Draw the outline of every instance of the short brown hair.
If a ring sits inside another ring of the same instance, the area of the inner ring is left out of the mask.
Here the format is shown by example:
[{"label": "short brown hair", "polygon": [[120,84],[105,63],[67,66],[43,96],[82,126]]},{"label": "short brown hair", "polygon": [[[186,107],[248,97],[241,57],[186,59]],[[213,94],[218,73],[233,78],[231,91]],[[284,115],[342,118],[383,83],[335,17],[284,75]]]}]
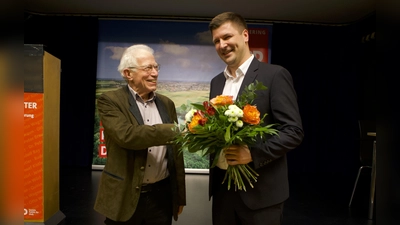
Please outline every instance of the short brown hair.
[{"label": "short brown hair", "polygon": [[247,29],[247,25],[243,17],[240,15],[236,13],[232,12],[224,12],[214,17],[211,21],[209,25],[209,29],[211,32],[216,29],[220,27],[223,24],[227,22],[232,22],[232,23],[237,25],[241,30],[242,31],[245,29]]}]

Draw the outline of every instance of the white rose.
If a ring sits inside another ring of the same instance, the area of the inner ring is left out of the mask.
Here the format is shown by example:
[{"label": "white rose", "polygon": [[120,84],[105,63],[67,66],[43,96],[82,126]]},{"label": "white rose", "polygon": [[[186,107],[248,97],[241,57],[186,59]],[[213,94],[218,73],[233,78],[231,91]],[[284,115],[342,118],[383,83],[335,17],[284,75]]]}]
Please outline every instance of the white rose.
[{"label": "white rose", "polygon": [[238,117],[229,117],[228,120],[230,122],[234,122],[238,121]]},{"label": "white rose", "polygon": [[237,117],[243,117],[243,113],[244,114],[242,109],[238,108],[237,112],[236,113]]},{"label": "white rose", "polygon": [[243,127],[243,121],[241,120],[237,120],[236,122],[236,126],[240,128]]},{"label": "white rose", "polygon": [[185,122],[191,122],[192,119],[194,114],[196,111],[195,109],[192,109],[186,113],[185,118]]},{"label": "white rose", "polygon": [[228,107],[228,111],[227,109],[224,114],[227,116],[232,117],[243,117],[243,112],[240,108],[235,105],[231,105]]},{"label": "white rose", "polygon": [[232,110],[226,110],[224,114],[225,116],[232,117],[234,116],[234,111]]}]

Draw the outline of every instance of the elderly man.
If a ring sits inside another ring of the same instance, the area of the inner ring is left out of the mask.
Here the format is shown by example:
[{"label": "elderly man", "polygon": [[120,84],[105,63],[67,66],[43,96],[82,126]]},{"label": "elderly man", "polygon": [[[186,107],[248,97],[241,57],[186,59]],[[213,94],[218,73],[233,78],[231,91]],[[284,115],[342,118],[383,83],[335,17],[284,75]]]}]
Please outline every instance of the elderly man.
[{"label": "elderly man", "polygon": [[177,152],[177,148],[169,143],[176,135],[172,128],[177,120],[175,105],[168,97],[155,93],[160,65],[156,62],[153,49],[145,45],[133,45],[124,51],[118,69],[122,76],[127,82],[126,86],[116,90],[103,93],[97,100],[97,107],[104,130],[107,153],[107,161],[103,171],[94,208],[98,212],[106,216],[105,224],[110,225],[118,224],[135,225],[143,224],[150,225],[171,225],[173,216],[176,221],[186,203],[185,188],[185,177],[183,156]]}]

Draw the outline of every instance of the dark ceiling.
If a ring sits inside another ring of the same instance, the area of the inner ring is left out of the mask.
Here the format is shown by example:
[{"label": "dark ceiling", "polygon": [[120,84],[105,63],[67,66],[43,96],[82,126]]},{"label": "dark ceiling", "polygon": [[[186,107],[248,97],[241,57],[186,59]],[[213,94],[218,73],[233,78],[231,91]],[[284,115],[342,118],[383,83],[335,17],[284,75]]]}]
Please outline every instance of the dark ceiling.
[{"label": "dark ceiling", "polygon": [[128,18],[148,18],[197,19],[208,19],[224,11],[233,11],[239,13],[246,19],[251,21],[309,23],[340,25],[352,23],[360,20],[375,12],[376,6],[376,0],[203,0],[199,1],[191,0],[153,0],[149,1],[125,0],[37,0],[33,1],[25,1],[24,11],[32,14],[49,15],[65,15]]}]

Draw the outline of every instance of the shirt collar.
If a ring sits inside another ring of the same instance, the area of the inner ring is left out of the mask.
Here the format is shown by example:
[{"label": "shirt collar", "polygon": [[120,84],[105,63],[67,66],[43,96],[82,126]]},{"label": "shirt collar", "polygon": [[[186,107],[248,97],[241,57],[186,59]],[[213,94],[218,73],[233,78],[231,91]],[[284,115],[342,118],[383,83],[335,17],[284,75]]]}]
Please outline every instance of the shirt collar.
[{"label": "shirt collar", "polygon": [[[236,71],[236,77],[244,76],[246,73],[254,57],[253,53],[243,64],[239,66],[239,67]],[[229,72],[227,65],[224,70],[224,75],[226,79],[230,78],[234,78],[233,77]]]},{"label": "shirt collar", "polygon": [[[129,84],[128,87],[135,100],[138,101],[138,100],[144,102],[144,100],[139,96],[137,92],[133,90],[133,89]],[[149,102],[154,100],[156,96],[156,93],[155,92],[151,92],[150,94],[150,98],[145,102]]]}]

